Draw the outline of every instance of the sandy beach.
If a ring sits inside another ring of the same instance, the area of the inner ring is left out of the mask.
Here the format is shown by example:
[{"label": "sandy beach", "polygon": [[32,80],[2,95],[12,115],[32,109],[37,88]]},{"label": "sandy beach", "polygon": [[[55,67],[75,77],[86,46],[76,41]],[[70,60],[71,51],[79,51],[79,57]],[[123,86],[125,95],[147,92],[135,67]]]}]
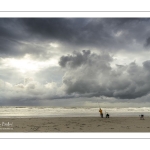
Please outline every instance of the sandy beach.
[{"label": "sandy beach", "polygon": [[140,120],[140,118],[136,117],[121,117],[109,118],[89,117],[54,117],[56,118],[50,117],[52,118],[0,118],[0,132],[150,132],[150,117],[146,117],[144,120]]}]

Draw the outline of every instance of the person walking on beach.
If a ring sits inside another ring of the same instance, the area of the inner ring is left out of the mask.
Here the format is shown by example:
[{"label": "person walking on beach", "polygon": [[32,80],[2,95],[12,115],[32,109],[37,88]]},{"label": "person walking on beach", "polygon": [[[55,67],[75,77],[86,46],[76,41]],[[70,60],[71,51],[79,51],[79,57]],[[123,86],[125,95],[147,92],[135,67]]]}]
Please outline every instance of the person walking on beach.
[{"label": "person walking on beach", "polygon": [[101,107],[99,110],[101,118],[103,118],[103,113]]}]

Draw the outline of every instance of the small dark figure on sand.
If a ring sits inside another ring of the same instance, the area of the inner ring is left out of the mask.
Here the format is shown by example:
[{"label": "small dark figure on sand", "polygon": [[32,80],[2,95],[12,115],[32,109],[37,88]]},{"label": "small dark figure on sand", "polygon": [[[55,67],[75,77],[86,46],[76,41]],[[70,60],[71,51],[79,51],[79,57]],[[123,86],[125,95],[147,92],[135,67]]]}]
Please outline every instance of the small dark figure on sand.
[{"label": "small dark figure on sand", "polygon": [[109,114],[107,112],[106,117],[107,118],[109,118]]},{"label": "small dark figure on sand", "polygon": [[144,115],[142,113],[140,116],[140,120],[144,120]]}]

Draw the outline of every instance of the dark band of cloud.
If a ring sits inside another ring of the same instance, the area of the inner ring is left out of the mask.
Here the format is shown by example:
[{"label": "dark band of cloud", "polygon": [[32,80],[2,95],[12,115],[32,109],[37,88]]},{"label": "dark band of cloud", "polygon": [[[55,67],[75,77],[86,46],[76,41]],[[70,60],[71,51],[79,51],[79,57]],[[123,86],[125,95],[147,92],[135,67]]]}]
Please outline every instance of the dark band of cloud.
[{"label": "dark band of cloud", "polygon": [[[46,55],[47,53],[47,48],[43,48],[38,45],[39,43],[43,43],[47,44],[54,41],[62,44],[63,45],[67,45],[70,49],[69,45],[77,49],[82,48],[94,48],[101,49],[109,51],[118,51],[123,48],[130,51],[140,51],[140,49],[147,39],[145,46],[149,46],[149,40],[148,38],[150,34],[149,30],[149,25],[150,21],[149,18],[0,18],[0,54],[4,57],[12,57],[16,56],[21,57],[27,53],[40,58],[41,54]],[[138,46],[141,44],[141,47]]]}]

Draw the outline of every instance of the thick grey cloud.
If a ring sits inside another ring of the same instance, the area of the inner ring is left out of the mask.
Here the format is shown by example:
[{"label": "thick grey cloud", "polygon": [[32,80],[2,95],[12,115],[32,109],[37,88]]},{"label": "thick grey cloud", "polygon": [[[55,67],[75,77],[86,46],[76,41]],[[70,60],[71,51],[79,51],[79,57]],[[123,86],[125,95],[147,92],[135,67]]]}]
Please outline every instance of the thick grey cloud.
[{"label": "thick grey cloud", "polygon": [[64,56],[63,55],[60,59],[59,63],[61,67],[66,67],[73,68],[78,67],[85,64],[87,65],[91,65],[95,64],[96,66],[96,58],[98,61],[98,58],[100,62],[101,60],[101,64],[98,65],[106,65],[107,63],[105,64],[103,63],[108,61],[109,62],[113,60],[109,55],[105,54],[103,56],[92,53],[92,55],[90,50],[83,50],[81,54],[81,52],[74,52],[74,54],[72,55]]},{"label": "thick grey cloud", "polygon": [[82,54],[79,52],[74,52],[75,55],[73,57],[72,55],[68,56],[63,56],[61,57],[59,62],[60,66],[65,67],[68,65],[68,66],[73,67],[73,68],[81,65],[87,63],[87,59],[90,54],[90,50],[87,51],[83,50],[82,52],[84,53]]},{"label": "thick grey cloud", "polygon": [[144,45],[146,48],[150,46],[150,38],[149,36],[146,40],[145,45]]},{"label": "thick grey cloud", "polygon": [[150,66],[150,61],[147,61],[143,62],[143,66],[139,66],[134,62],[131,63],[125,66],[121,66],[117,65],[116,68],[112,68],[110,64],[110,63],[113,59],[107,54],[102,54],[98,55],[98,54],[91,53],[88,51],[89,56],[83,59],[82,63],[78,63],[77,61],[79,56],[80,58],[85,56],[85,52],[78,54],[74,55],[64,56],[60,58],[60,64],[61,66],[66,68],[66,73],[63,78],[63,83],[65,84],[66,88],[66,92],[69,94],[75,93],[80,94],[83,96],[92,97],[96,96],[97,97],[102,96],[118,98],[123,99],[132,99],[136,98],[141,97],[150,93]]}]

